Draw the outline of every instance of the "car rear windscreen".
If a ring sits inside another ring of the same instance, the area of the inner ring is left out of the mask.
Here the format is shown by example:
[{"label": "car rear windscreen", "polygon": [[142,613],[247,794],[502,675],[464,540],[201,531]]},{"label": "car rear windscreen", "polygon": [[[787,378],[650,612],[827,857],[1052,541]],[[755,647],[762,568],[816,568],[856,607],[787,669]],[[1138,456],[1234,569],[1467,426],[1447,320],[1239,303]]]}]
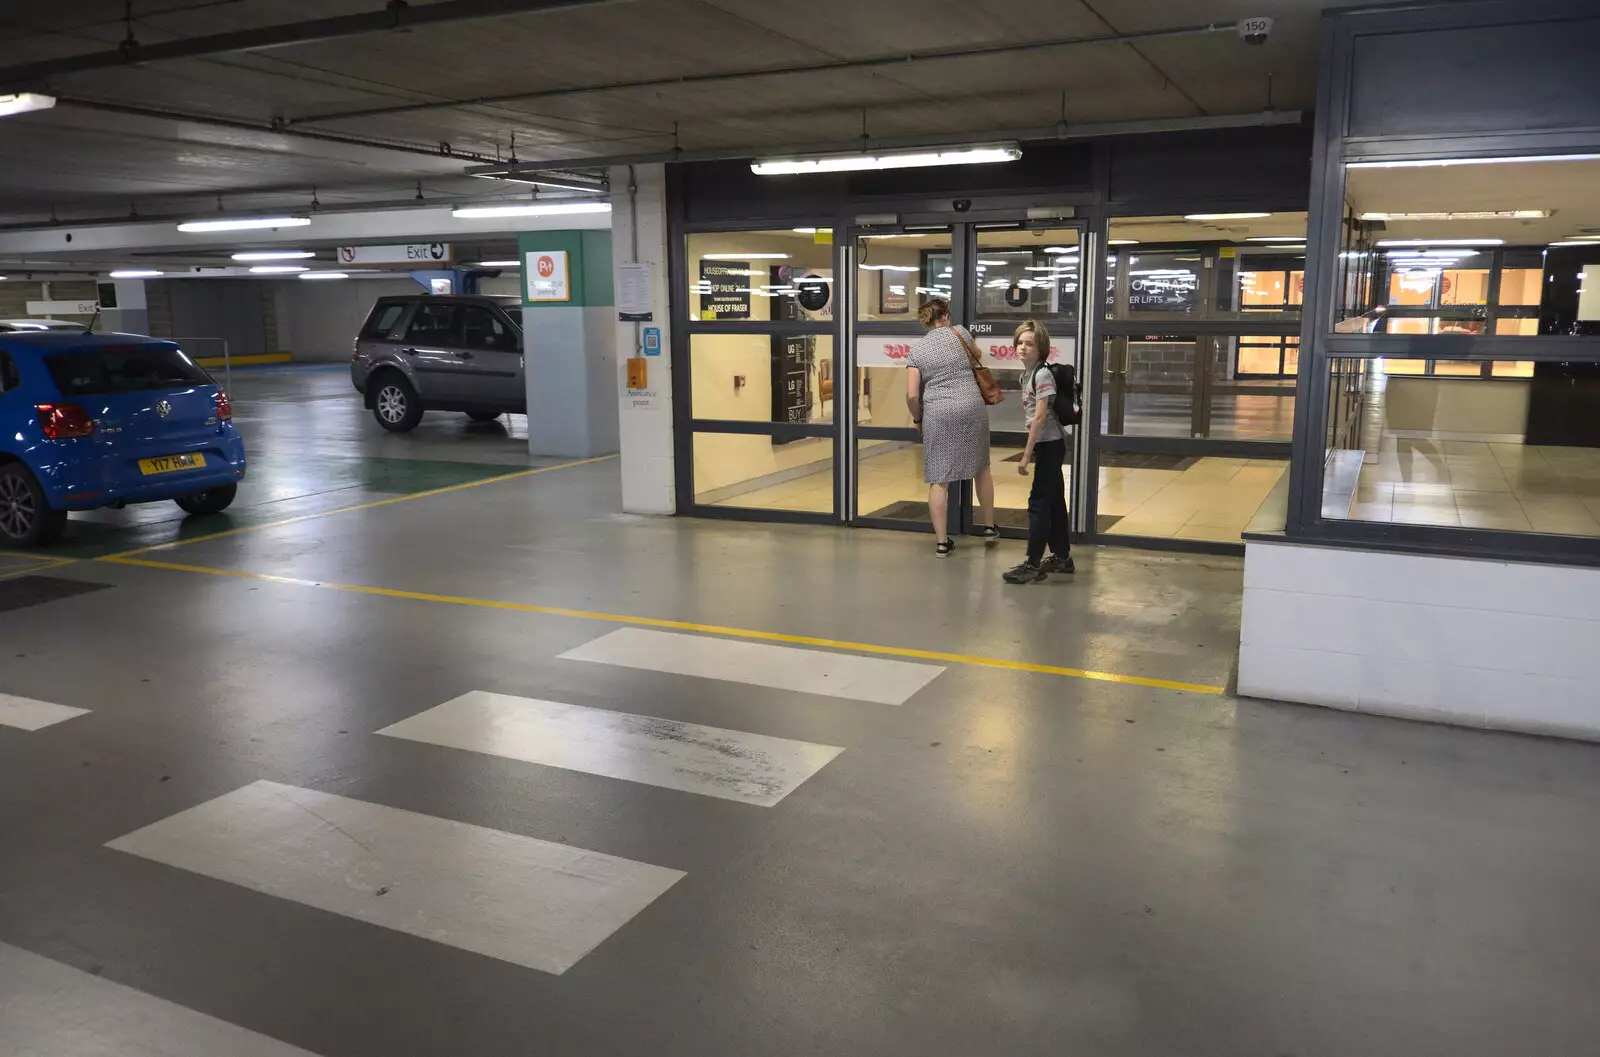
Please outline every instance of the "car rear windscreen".
[{"label": "car rear windscreen", "polygon": [[46,356],[44,361],[62,396],[77,396],[214,384],[210,376],[179,349],[160,345],[129,345],[92,348]]}]

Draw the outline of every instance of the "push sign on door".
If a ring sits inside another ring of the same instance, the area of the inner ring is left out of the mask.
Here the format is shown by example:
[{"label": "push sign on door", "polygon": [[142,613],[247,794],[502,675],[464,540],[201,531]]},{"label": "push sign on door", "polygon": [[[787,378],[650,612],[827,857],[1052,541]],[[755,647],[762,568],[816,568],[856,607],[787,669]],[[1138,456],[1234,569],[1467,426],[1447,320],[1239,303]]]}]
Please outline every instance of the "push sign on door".
[{"label": "push sign on door", "polygon": [[643,329],[642,342],[644,356],[659,356],[661,352],[661,344],[660,329],[656,327],[647,327]]}]

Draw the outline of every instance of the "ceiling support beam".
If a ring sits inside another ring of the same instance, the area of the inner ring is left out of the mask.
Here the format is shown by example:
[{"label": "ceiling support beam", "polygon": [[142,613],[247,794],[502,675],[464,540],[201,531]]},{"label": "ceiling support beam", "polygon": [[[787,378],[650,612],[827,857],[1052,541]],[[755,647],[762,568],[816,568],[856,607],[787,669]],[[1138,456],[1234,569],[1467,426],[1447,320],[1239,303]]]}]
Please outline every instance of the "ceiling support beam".
[{"label": "ceiling support beam", "polygon": [[520,102],[532,102],[595,93],[636,89],[655,89],[742,81],[763,77],[905,67],[911,65],[978,57],[993,57],[1093,45],[1131,44],[1146,41],[1236,32],[1238,23],[1228,22],[1147,31],[1033,41],[1014,44],[936,49],[869,59],[831,60],[781,66],[536,90],[480,96],[464,99],[411,103],[290,118],[285,121],[290,125],[379,117],[432,110]]},{"label": "ceiling support beam", "polygon": [[627,0],[445,0],[416,6],[401,0],[390,0],[379,11],[294,22],[146,45],[130,39],[116,49],[0,68],[0,86],[25,86],[58,76],[99,69],[123,67],[161,61],[249,52],[507,15],[539,13]]}]

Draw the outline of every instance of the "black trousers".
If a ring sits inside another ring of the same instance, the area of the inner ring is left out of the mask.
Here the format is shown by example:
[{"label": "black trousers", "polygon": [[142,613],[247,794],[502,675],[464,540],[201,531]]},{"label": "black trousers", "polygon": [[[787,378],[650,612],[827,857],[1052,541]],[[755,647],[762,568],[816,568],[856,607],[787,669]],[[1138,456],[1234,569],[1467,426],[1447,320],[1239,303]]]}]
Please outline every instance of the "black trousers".
[{"label": "black trousers", "polygon": [[1064,557],[1070,553],[1069,526],[1063,472],[1066,450],[1066,440],[1052,440],[1036,443],[1033,455],[1033,479],[1029,500],[1029,535],[1027,553],[1028,560],[1035,564],[1042,561],[1047,545],[1052,553]]}]

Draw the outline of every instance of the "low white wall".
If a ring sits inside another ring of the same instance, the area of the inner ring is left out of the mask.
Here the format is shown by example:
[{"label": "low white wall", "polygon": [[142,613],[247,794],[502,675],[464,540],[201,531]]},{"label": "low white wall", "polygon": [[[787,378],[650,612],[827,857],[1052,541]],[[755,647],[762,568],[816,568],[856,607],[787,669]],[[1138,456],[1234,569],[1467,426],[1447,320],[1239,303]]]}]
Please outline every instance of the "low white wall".
[{"label": "low white wall", "polygon": [[1238,686],[1241,695],[1473,726],[1600,740],[1600,570],[1247,540]]}]

